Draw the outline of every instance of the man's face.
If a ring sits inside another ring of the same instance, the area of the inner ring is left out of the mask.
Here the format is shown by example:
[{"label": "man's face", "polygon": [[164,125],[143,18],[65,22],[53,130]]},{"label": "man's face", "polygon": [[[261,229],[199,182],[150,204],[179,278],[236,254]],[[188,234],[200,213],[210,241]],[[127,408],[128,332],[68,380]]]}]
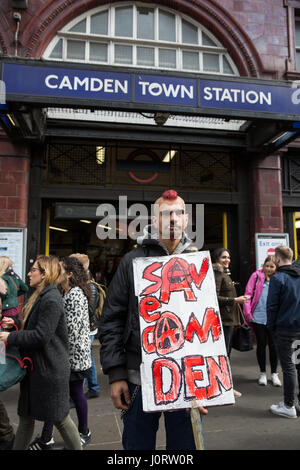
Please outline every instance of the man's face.
[{"label": "man's face", "polygon": [[179,197],[174,200],[163,200],[156,205],[154,214],[156,214],[153,219],[154,226],[158,229],[160,239],[171,240],[181,239],[183,232],[187,225],[188,219],[188,214],[185,213],[185,205],[183,200]]}]

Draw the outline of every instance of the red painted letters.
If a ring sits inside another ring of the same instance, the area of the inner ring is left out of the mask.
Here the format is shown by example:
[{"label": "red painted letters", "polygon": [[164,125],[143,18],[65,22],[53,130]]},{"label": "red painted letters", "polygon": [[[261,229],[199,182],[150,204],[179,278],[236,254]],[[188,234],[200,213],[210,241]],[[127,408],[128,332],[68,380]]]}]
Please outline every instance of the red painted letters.
[{"label": "red painted letters", "polygon": [[[142,271],[143,279],[151,283],[139,295],[139,313],[145,324],[141,334],[142,348],[145,356],[154,355],[151,365],[153,385],[154,403],[158,405],[165,405],[176,402],[180,396],[180,400],[190,401],[194,399],[207,401],[214,398],[231,389],[232,385],[228,361],[226,356],[221,354],[218,346],[216,356],[198,354],[198,346],[201,353],[200,345],[208,342],[215,343],[219,341],[222,331],[215,297],[210,296],[211,290],[202,295],[202,304],[197,302],[201,289],[205,289],[204,281],[209,271],[209,257],[202,258],[202,263],[198,272],[195,263],[189,263],[187,259],[175,256],[170,258],[165,262],[153,262]],[[163,311],[163,304],[169,303],[173,311]],[[206,306],[209,301],[215,308]],[[181,295],[185,302],[179,299]]]}]

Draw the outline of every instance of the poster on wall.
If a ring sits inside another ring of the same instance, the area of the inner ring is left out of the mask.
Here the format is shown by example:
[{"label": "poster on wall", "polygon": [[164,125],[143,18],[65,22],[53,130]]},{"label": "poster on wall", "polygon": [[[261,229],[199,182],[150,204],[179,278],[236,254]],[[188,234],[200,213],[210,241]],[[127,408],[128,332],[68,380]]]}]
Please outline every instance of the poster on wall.
[{"label": "poster on wall", "polygon": [[205,406],[225,405],[234,403],[231,372],[225,344],[216,291],[214,275],[208,250],[179,255],[157,257],[137,258],[133,260],[135,291],[138,299],[142,356],[141,373],[143,408],[146,412],[186,408],[190,408],[195,404]]},{"label": "poster on wall", "polygon": [[14,271],[25,281],[26,273],[25,274],[26,252],[26,244],[27,228],[9,228],[5,227],[0,229],[0,256],[7,256],[12,259]]},{"label": "poster on wall", "polygon": [[261,269],[263,265],[265,258],[270,255],[274,255],[276,246],[289,246],[289,233],[255,233],[255,243],[256,265],[256,269]]}]

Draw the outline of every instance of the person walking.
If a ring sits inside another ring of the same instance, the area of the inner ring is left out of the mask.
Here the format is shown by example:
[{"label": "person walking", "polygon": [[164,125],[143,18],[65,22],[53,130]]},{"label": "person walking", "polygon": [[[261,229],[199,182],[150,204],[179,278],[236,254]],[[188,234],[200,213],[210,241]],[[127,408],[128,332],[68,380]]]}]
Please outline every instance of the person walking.
[{"label": "person walking", "polygon": [[96,318],[95,314],[99,301],[100,293],[98,287],[94,284],[89,268],[90,260],[86,254],[75,253],[70,255],[70,257],[74,257],[78,259],[82,264],[85,271],[87,275],[88,280],[88,284],[90,291],[89,313],[90,329],[90,340],[91,362],[91,367],[90,372],[87,379],[88,390],[85,394],[87,399],[90,399],[99,397],[100,391],[100,386],[98,382],[96,365],[94,360],[93,353],[93,343],[98,333],[98,322]]},{"label": "person walking", "polygon": [[[90,333],[89,320],[88,305],[90,293],[87,282],[87,276],[82,264],[77,258],[65,257],[61,261],[62,274],[60,278],[60,288],[63,292],[63,304],[67,326],[69,349],[69,360],[71,371],[69,379],[69,394],[75,405],[78,421],[78,429],[82,446],[86,446],[91,440],[91,433],[88,427],[88,409],[87,400],[84,394],[83,385],[84,379],[88,377],[91,365],[89,331]],[[41,436],[36,438],[29,446],[29,450],[45,450],[50,449],[53,445],[53,424],[49,419],[44,424]]]},{"label": "person walking", "polygon": [[298,395],[297,412],[295,405],[296,382],[300,386],[300,367],[299,360],[295,356],[295,346],[300,339],[300,267],[296,265],[292,265],[293,255],[292,249],[287,246],[279,246],[275,248],[275,263],[278,271],[271,277],[270,282],[267,300],[267,327],[273,335],[279,360],[282,368],[283,376],[283,400],[277,404],[271,404],[270,411],[274,414],[288,418],[296,418],[299,410],[300,391]]},{"label": "person walking", "polygon": [[[61,271],[59,260],[52,256],[38,256],[28,274],[30,286],[35,290],[24,306],[23,328],[18,331],[6,331],[0,333],[0,340],[19,347],[22,356],[30,357],[33,362],[33,369],[26,374],[20,384],[20,393],[18,405],[19,423],[13,446],[13,450],[26,450],[33,436],[35,420],[44,421],[52,421],[60,432],[67,449],[76,450],[82,449],[79,433],[69,414],[69,383],[70,371],[67,327],[61,295],[57,287],[58,282]],[[13,318],[5,317],[2,325],[7,329],[11,328],[14,322]]]},{"label": "person walking", "polygon": [[[156,202],[153,223],[154,230],[146,231],[145,237],[138,239],[139,247],[129,252],[122,258],[115,275],[110,284],[100,321],[99,336],[101,346],[100,353],[100,358],[104,374],[109,375],[110,392],[114,406],[118,409],[123,410],[123,420],[124,426],[122,440],[124,450],[155,450],[156,438],[161,412],[144,413],[142,406],[141,379],[140,375],[141,353],[141,348],[138,309],[138,303],[135,294],[133,270],[133,258],[149,256],[153,257],[190,252],[191,242],[184,233],[188,220],[183,199],[179,197],[176,191],[170,190],[164,192]],[[166,433],[166,450],[195,450],[195,444],[189,412],[183,409],[164,413]],[[200,411],[206,415],[207,410],[200,406]]]},{"label": "person walking", "polygon": [[1,399],[0,402],[0,450],[11,450],[13,446],[14,438],[14,431],[9,419],[6,409]]},{"label": "person walking", "polygon": [[268,345],[269,351],[269,355],[271,370],[271,381],[274,386],[281,386],[281,382],[278,376],[277,369],[278,362],[277,357],[276,348],[273,340],[273,336],[266,326],[267,322],[267,316],[266,305],[269,287],[270,279],[276,270],[275,259],[273,256],[267,256],[261,269],[256,270],[250,277],[245,289],[245,294],[249,297],[243,305],[244,316],[246,324],[252,326],[255,334],[257,346],[256,349],[256,356],[260,371],[258,379],[258,385],[267,386],[266,361],[266,350]]},{"label": "person walking", "polygon": [[2,280],[6,283],[7,287],[5,295],[1,295],[2,303],[2,316],[17,318],[19,314],[18,307],[19,303],[18,301],[18,297],[28,292],[29,288],[15,272],[13,269],[13,261],[7,256],[0,256],[0,275]]},{"label": "person walking", "polygon": [[[0,450],[11,450],[13,446],[14,438],[15,437],[13,428],[10,422],[8,414],[4,404],[2,400],[0,400]],[[7,284],[4,279],[0,278],[0,321],[2,322],[3,317],[2,314],[2,298],[5,298],[8,290]],[[17,314],[9,317],[13,319],[13,323],[17,326],[18,330],[21,324],[21,323],[18,317],[18,311]],[[7,267],[5,265],[3,270],[3,258],[7,258],[7,260],[12,261],[7,257],[0,257],[0,265],[2,263],[2,268],[0,271],[6,272]]]},{"label": "person walking", "polygon": [[[238,307],[238,304],[243,305],[247,298],[245,295],[237,296],[235,285],[230,276],[230,272],[229,268],[231,260],[231,256],[229,250],[223,247],[221,247],[213,251],[212,256],[213,269],[215,277],[216,289],[224,335],[225,342],[228,359],[230,357],[232,346],[232,338],[235,326],[240,325],[240,315]],[[235,397],[241,397],[241,392],[234,390]]]}]

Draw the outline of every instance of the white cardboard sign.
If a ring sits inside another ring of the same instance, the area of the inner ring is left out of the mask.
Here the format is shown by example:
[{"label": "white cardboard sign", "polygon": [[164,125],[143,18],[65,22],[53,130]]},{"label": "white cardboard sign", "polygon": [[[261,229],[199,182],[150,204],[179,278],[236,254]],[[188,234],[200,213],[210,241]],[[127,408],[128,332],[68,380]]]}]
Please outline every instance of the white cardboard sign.
[{"label": "white cardboard sign", "polygon": [[186,254],[158,257],[136,258],[133,262],[135,286],[135,292],[138,298],[142,355],[141,373],[143,406],[144,411],[162,411],[172,409],[191,408],[196,403],[203,406],[225,405],[234,403],[234,399],[230,366],[226,350],[216,291],[214,275],[208,250]]}]

